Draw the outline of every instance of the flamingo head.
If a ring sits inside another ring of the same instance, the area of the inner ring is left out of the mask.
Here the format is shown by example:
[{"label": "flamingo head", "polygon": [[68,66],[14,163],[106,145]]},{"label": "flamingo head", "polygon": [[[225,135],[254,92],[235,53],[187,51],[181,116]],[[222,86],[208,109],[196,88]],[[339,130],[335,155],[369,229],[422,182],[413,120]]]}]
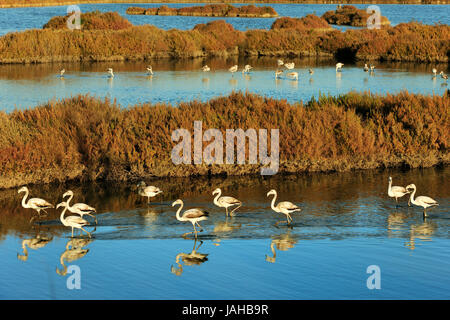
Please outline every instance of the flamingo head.
[{"label": "flamingo head", "polygon": [[29,191],[28,190],[28,188],[24,186],[25,187],[20,188],[18,191],[18,193],[25,192]]},{"label": "flamingo head", "polygon": [[183,203],[184,202],[180,199],[176,200],[176,201],[172,203],[172,207],[176,205],[182,205]]},{"label": "flamingo head", "polygon": [[67,196],[73,196],[74,195],[73,191],[69,190],[63,194],[63,198],[65,198]]},{"label": "flamingo head", "polygon": [[389,182],[392,182],[392,177],[389,177]]},{"label": "flamingo head", "polygon": [[145,187],[146,185],[147,184],[143,181],[140,181],[137,185],[137,187]]},{"label": "flamingo head", "polygon": [[216,188],[212,193],[212,195],[214,195],[221,192],[221,189],[220,188]]},{"label": "flamingo head", "polygon": [[274,195],[276,195],[276,191],[274,189],[270,190],[267,194],[267,196]]},{"label": "flamingo head", "polygon": [[406,188],[408,191],[415,190],[416,190],[416,188],[415,184],[411,184],[406,187]]}]

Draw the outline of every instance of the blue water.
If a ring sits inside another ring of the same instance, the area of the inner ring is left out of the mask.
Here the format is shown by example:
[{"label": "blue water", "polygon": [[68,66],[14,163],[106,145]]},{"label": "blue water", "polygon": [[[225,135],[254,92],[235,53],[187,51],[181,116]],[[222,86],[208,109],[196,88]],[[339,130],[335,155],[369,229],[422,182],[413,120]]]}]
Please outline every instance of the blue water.
[{"label": "blue water", "polygon": [[[126,15],[125,11],[129,6],[152,7],[158,7],[164,4],[83,4],[79,6],[82,12],[95,11],[117,11],[135,25],[151,24],[166,30],[173,28],[186,30],[191,29],[197,24],[225,18],[197,17],[181,17]],[[65,15],[67,11],[67,6],[58,6],[54,7],[44,7],[22,8],[0,9],[0,35],[12,32],[35,28],[41,28],[53,16]],[[397,5],[379,4],[381,14],[389,19],[393,25],[414,20],[428,24],[442,23],[450,25],[450,10],[448,5]],[[313,13],[320,16],[327,11],[336,9],[336,4],[269,4],[278,12],[279,16],[301,17]],[[236,29],[244,31],[248,29],[269,29],[275,18],[226,18],[225,20],[233,25]],[[171,7],[182,7],[205,4],[166,4]],[[365,9],[369,5],[357,4],[358,8]]]},{"label": "blue water", "polygon": [[[156,180],[151,183],[160,187],[166,194],[148,206],[131,185],[117,184],[31,186],[31,194],[56,203],[67,189],[75,190],[75,200],[97,207],[98,226],[87,228],[93,235],[92,239],[77,236],[74,241],[85,242],[78,245],[70,240],[70,229],[64,228],[58,220],[59,212],[51,210],[40,226],[27,223],[33,213],[20,207],[20,199],[15,190],[0,191],[0,299],[290,299],[450,299],[450,283],[449,190],[443,187],[450,177],[449,168],[406,171],[392,170],[382,173],[373,171],[333,174],[315,174],[264,179],[255,178],[171,179]],[[387,179],[391,174],[395,185],[417,184],[418,195],[428,195],[437,200],[441,206],[429,210],[429,218],[423,220],[421,208],[408,208],[406,199],[401,199],[397,209],[394,200],[387,197]],[[182,234],[192,230],[191,224],[177,221],[171,203],[178,198],[184,199],[185,208],[199,207],[210,211],[209,219],[200,223],[205,229],[196,243],[191,235],[182,239]],[[274,225],[285,217],[272,211],[266,193],[271,188],[278,190],[280,200],[288,200],[300,205],[302,211],[293,215],[294,221],[292,229],[282,223]],[[226,219],[224,210],[213,205],[211,191],[221,186],[225,194],[237,197],[244,203],[235,217]],[[60,259],[67,253],[73,253],[72,260],[62,260],[65,266],[77,265],[81,271],[81,290],[71,290],[66,286],[72,272],[65,273]],[[381,290],[367,289],[367,266],[376,265],[381,269]],[[39,249],[30,249],[26,258],[21,247],[23,240],[38,236],[51,240]],[[88,251],[77,255],[81,248]]]}]

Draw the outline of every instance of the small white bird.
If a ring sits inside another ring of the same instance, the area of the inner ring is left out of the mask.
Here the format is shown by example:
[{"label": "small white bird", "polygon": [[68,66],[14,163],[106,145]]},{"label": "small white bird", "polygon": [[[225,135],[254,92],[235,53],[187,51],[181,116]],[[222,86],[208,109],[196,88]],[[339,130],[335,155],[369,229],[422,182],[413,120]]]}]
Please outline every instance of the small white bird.
[{"label": "small white bird", "polygon": [[271,203],[271,208],[276,212],[282,213],[286,215],[287,219],[287,223],[290,224],[293,220],[290,214],[297,211],[301,211],[301,209],[297,206],[290,202],[286,201],[280,202],[275,206],[275,202],[277,197],[277,193],[276,190],[272,189],[267,194],[267,198],[271,195],[273,195],[274,196]]},{"label": "small white bird", "polygon": [[[18,193],[25,192],[25,194],[23,198],[21,203],[23,208],[29,208],[33,209],[37,211],[39,218],[41,215],[40,210],[44,211],[47,215],[47,213],[44,209],[54,208],[54,206],[45,200],[44,199],[36,198],[32,198],[27,201],[26,200],[29,194],[29,192],[28,188],[24,186],[18,190]],[[34,217],[29,221],[31,222],[34,218]]]},{"label": "small white bird", "polygon": [[202,67],[202,71],[205,72],[209,72],[210,71],[210,67],[207,65],[206,65]]},{"label": "small white bird", "polygon": [[367,64],[365,64],[363,70],[365,71],[363,72],[368,72],[369,70],[369,68]]},{"label": "small white bird", "polygon": [[283,70],[279,70],[277,69],[275,73],[275,79],[277,79],[281,78],[282,73],[283,75]]},{"label": "small white bird", "polygon": [[235,65],[231,67],[227,70],[232,73],[232,77],[234,73],[238,71],[238,67],[239,66]]},{"label": "small white bird", "polygon": [[147,74],[152,75],[153,75],[152,66],[147,66],[146,71],[147,69]]},{"label": "small white bird", "polygon": [[107,72],[108,72],[109,75],[107,76],[110,78],[114,78],[113,68],[112,70],[112,68],[108,68]]},{"label": "small white bird", "polygon": [[[174,202],[173,201],[172,207],[176,205],[180,205],[179,209],[177,210],[176,215],[177,220],[182,221],[188,221],[192,223],[194,230],[195,237],[197,238],[197,231],[195,225],[196,225],[201,228],[200,232],[204,229],[199,225],[198,221],[208,220],[209,213],[200,209],[195,208],[187,210],[180,217],[180,213],[184,205],[182,200],[180,199],[179,199]],[[190,233],[185,233],[183,236],[184,236]]]},{"label": "small white bird", "polygon": [[448,79],[448,76],[442,71],[440,72],[441,78],[442,78],[446,80]]},{"label": "small white bird", "polygon": [[72,199],[74,195],[73,191],[69,190],[63,194],[63,200],[67,195],[70,198],[66,201],[67,205],[67,209],[71,212],[80,215],[82,218],[84,215],[88,215],[94,218],[96,222],[96,224],[98,223],[97,219],[98,218],[92,214],[96,213],[96,209],[86,204],[82,203],[76,203],[71,206],[69,204]]},{"label": "small white bird", "polygon": [[314,74],[314,70],[313,69],[309,69],[309,74],[312,75]]},{"label": "small white bird", "polygon": [[60,70],[60,77],[64,77],[64,73],[66,72],[65,69],[61,69],[63,70]]},{"label": "small white bird", "polygon": [[213,195],[217,194],[217,195],[214,199],[214,204],[219,207],[223,207],[226,208],[226,216],[228,216],[228,208],[233,206],[237,206],[230,212],[230,216],[233,216],[235,211],[240,207],[242,206],[242,202],[237,199],[233,197],[227,196],[221,196],[222,192],[220,188],[218,188],[213,191]]},{"label": "small white bird", "polygon": [[252,67],[249,65],[245,65],[243,70],[242,71],[243,75],[245,73],[249,73],[250,71],[253,67]]},{"label": "small white bird", "polygon": [[292,70],[290,69],[294,69],[295,65],[295,63],[293,62],[291,63],[285,63],[284,65],[287,69]]},{"label": "small white bird", "polygon": [[395,198],[397,204],[398,202],[398,198],[400,198],[404,196],[405,195],[411,193],[406,188],[399,186],[392,186],[392,177],[389,177],[388,192],[388,196],[392,198]]},{"label": "small white bird", "polygon": [[410,202],[416,206],[420,206],[424,208],[423,215],[425,217],[427,217],[426,208],[434,206],[439,206],[438,202],[431,198],[427,196],[420,196],[414,199],[414,196],[416,192],[416,186],[413,184],[411,184],[406,187],[407,190],[411,189],[412,191],[411,195],[410,196]]},{"label": "small white bird", "polygon": [[294,80],[298,80],[298,73],[296,72],[291,72],[286,75]]},{"label": "small white bird", "polygon": [[89,222],[85,220],[79,216],[70,216],[66,218],[64,216],[68,207],[68,203],[66,202],[62,202],[57,205],[57,209],[62,206],[64,209],[61,214],[60,216],[60,220],[64,226],[71,227],[72,229],[72,238],[73,236],[73,229],[76,228],[81,230],[87,233],[89,237],[90,238],[91,238],[91,234],[82,227],[85,226],[89,225]]},{"label": "small white bird", "polygon": [[152,186],[146,186],[146,182],[142,181],[138,184],[138,191],[139,195],[143,196],[148,198],[148,203],[150,203],[150,198],[154,197],[162,192],[158,187]]},{"label": "small white bird", "polygon": [[433,67],[432,72],[435,78],[437,75],[437,70],[438,69],[434,68]]},{"label": "small white bird", "polygon": [[279,66],[283,66],[284,64],[283,60],[279,59],[277,61],[277,65]]},{"label": "small white bird", "polygon": [[371,64],[370,65],[370,71],[373,72],[375,68],[375,66]]},{"label": "small white bird", "polygon": [[336,66],[336,71],[341,70],[344,65],[343,63],[337,63]]}]

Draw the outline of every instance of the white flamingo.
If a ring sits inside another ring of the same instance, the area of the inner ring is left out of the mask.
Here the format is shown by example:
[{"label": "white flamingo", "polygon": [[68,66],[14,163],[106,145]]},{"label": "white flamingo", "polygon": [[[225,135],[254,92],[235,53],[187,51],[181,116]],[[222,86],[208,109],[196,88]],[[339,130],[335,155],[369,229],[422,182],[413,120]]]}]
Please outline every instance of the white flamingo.
[{"label": "white flamingo", "polygon": [[440,72],[441,78],[442,78],[446,80],[448,79],[448,76],[442,71]]},{"label": "white flamingo", "polygon": [[273,195],[274,196],[271,203],[271,208],[276,212],[282,213],[286,215],[287,219],[287,223],[290,224],[293,220],[290,214],[297,211],[301,211],[301,209],[296,205],[290,202],[286,201],[280,202],[275,206],[275,202],[277,197],[277,193],[276,190],[272,189],[267,193],[267,197],[271,195]]},{"label": "white flamingo", "polygon": [[298,80],[298,73],[296,72],[291,72],[286,75],[294,80]]},{"label": "white flamingo", "polygon": [[432,71],[434,77],[438,76],[437,75],[437,69],[435,68],[433,68]]},{"label": "white flamingo", "polygon": [[145,182],[141,181],[138,185],[138,191],[139,195],[143,196],[148,198],[148,203],[150,203],[150,198],[154,197],[162,192],[160,189],[160,188],[153,186],[146,186]]},{"label": "white flamingo", "polygon": [[313,69],[309,69],[309,74],[312,75],[314,74],[314,70]]},{"label": "white flamingo", "polygon": [[60,77],[64,77],[64,73],[66,72],[65,69],[61,69],[63,70],[60,70]]},{"label": "white flamingo", "polygon": [[206,65],[202,67],[202,71],[205,72],[209,72],[210,71],[210,67],[207,65]]},{"label": "white flamingo", "polygon": [[290,69],[294,69],[295,65],[295,63],[293,62],[291,63],[285,63],[284,65],[287,69],[292,70]]},{"label": "white flamingo", "polygon": [[407,190],[412,189],[412,192],[410,196],[410,202],[416,206],[420,206],[424,208],[423,215],[425,217],[427,217],[426,208],[434,206],[439,206],[438,202],[431,198],[427,196],[420,196],[414,199],[415,194],[416,192],[416,188],[415,184],[411,184],[406,187]]},{"label": "white flamingo", "polygon": [[76,203],[71,206],[69,204],[72,199],[74,195],[73,191],[69,190],[63,194],[63,199],[67,196],[69,196],[69,198],[66,202],[68,206],[68,208],[67,208],[70,212],[75,213],[83,217],[84,215],[88,215],[94,218],[96,222],[96,224],[98,223],[97,219],[98,218],[92,214],[96,213],[96,209],[86,204],[82,203]]},{"label": "white flamingo", "polygon": [[375,66],[371,64],[370,65],[370,71],[373,72],[374,72],[375,68]]},{"label": "white flamingo", "polygon": [[196,238],[197,236],[197,231],[195,225],[202,229],[200,231],[204,229],[199,225],[199,221],[207,220],[209,215],[209,213],[200,209],[195,208],[187,210],[180,216],[180,213],[184,205],[182,200],[180,199],[179,199],[174,202],[173,201],[172,207],[176,205],[180,205],[179,209],[177,210],[176,215],[177,220],[185,222],[186,221],[188,221],[192,223],[194,230],[194,232],[186,233],[182,235],[184,236],[188,234],[193,233],[194,233]]},{"label": "white flamingo", "polygon": [[277,61],[277,65],[279,66],[283,66],[284,64],[283,60],[279,59]]},{"label": "white flamingo", "polygon": [[243,75],[245,73],[249,73],[250,71],[253,67],[252,67],[249,65],[245,65],[243,70],[242,71]]},{"label": "white flamingo", "polygon": [[147,70],[147,74],[152,75],[153,75],[152,66],[149,66],[145,69]]},{"label": "white flamingo", "polygon": [[397,204],[398,202],[398,198],[400,198],[404,196],[405,195],[411,193],[406,188],[399,186],[392,186],[392,177],[389,177],[388,192],[388,196],[392,198],[395,198]]},{"label": "white flamingo", "polygon": [[[45,210],[50,208],[54,208],[54,206],[45,200],[44,199],[36,198],[32,198],[27,201],[26,200],[29,194],[29,192],[28,188],[24,186],[18,190],[18,193],[25,192],[25,194],[23,198],[21,203],[23,208],[30,208],[36,210],[40,218],[41,215],[40,210],[44,211],[47,215],[47,213]],[[34,217],[29,221],[31,222],[34,218]]]},{"label": "white flamingo", "polygon": [[363,70],[365,71],[363,72],[368,72],[369,70],[369,68],[367,64],[365,64]]},{"label": "white flamingo", "polygon": [[283,70],[279,70],[277,69],[275,73],[275,78],[277,79],[281,78],[282,73],[283,75]]},{"label": "white flamingo", "polygon": [[239,66],[235,65],[231,67],[227,70],[232,73],[232,77],[234,73],[238,71],[238,67]]},{"label": "white flamingo", "polygon": [[336,71],[341,70],[344,65],[343,63],[337,63],[336,66]]},{"label": "white flamingo", "polygon": [[228,208],[233,206],[237,206],[230,212],[230,216],[233,216],[235,211],[240,207],[242,206],[242,202],[237,199],[233,197],[227,196],[221,196],[222,192],[220,188],[218,188],[213,191],[213,195],[217,194],[215,198],[214,199],[214,204],[219,207],[223,207],[226,208],[226,216],[228,216]]},{"label": "white flamingo", "polygon": [[68,207],[68,203],[66,202],[62,202],[57,205],[57,209],[62,206],[64,208],[60,216],[60,220],[64,226],[71,227],[72,229],[72,237],[74,236],[73,234],[74,228],[80,229],[88,234],[89,238],[91,238],[91,234],[82,227],[85,226],[89,225],[89,222],[79,216],[70,216],[66,218],[64,216]]},{"label": "white flamingo", "polygon": [[113,68],[112,70],[112,68],[108,68],[107,72],[108,72],[109,75],[107,76],[110,78],[114,78]]}]

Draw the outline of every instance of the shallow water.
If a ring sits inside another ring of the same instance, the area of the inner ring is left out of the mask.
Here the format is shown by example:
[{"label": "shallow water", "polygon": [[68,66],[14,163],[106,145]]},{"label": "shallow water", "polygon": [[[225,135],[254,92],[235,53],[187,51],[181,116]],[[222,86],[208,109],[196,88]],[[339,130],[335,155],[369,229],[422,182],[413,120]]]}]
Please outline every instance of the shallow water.
[{"label": "shallow water", "polygon": [[[15,108],[22,109],[45,103],[50,100],[64,98],[80,94],[88,94],[102,98],[116,99],[123,106],[146,102],[166,102],[175,104],[181,101],[191,101],[195,99],[205,101],[215,97],[228,94],[233,91],[247,91],[278,99],[286,99],[290,102],[307,101],[313,96],[317,97],[321,94],[337,95],[352,91],[369,91],[375,93],[396,93],[402,90],[407,90],[412,93],[433,94],[443,94],[448,86],[440,77],[432,78],[431,69],[435,67],[446,72],[447,64],[441,65],[394,63],[379,63],[374,73],[362,71],[363,63],[354,64],[346,63],[342,72],[335,73],[335,61],[319,61],[312,59],[293,59],[297,67],[292,71],[299,72],[299,80],[295,81],[285,76],[281,79],[275,79],[276,58],[254,59],[236,59],[227,60],[215,59],[201,59],[174,61],[170,60],[160,60],[151,62],[154,73],[153,77],[146,75],[146,62],[74,64],[8,65],[0,65],[0,109],[9,112]],[[254,68],[249,75],[238,72],[232,76],[227,68],[235,64],[239,64],[240,68],[249,62]],[[107,67],[113,67],[115,74],[113,79],[108,78],[106,71]],[[202,72],[201,67],[207,63],[211,68],[211,72]],[[63,80],[58,76],[61,68],[67,69]],[[313,68],[315,72],[311,77],[307,69]]]},{"label": "shallow water", "polygon": [[[180,17],[129,15],[125,13],[126,9],[131,6],[150,7],[158,7],[164,4],[83,4],[79,6],[82,12],[99,10],[103,12],[110,11],[116,11],[125,17],[132,23],[136,25],[151,24],[166,30],[174,28],[186,30],[191,29],[198,24],[220,19],[224,19],[233,25],[236,29],[244,31],[248,29],[269,29],[276,18],[222,18],[200,17]],[[66,14],[67,6],[57,6],[55,7],[17,8],[5,9],[0,9],[0,35],[12,32],[35,28],[40,28],[54,16]],[[382,15],[387,17],[393,25],[414,20],[428,24],[434,24],[438,22],[450,25],[450,17],[448,13],[448,6],[442,5],[393,5],[379,4]],[[336,9],[336,4],[266,4],[271,6],[278,12],[279,16],[301,17],[313,13],[320,16],[327,11]],[[182,7],[205,4],[166,4],[170,7]],[[357,8],[365,9],[369,5],[355,4]],[[239,7],[244,4],[234,4]]]},{"label": "shallow water", "polygon": [[[170,299],[448,299],[450,290],[450,254],[449,217],[450,193],[447,187],[450,176],[450,167],[420,170],[361,171],[337,174],[310,174],[297,176],[205,178],[156,180],[151,183],[161,187],[164,193],[148,207],[131,184],[78,184],[31,186],[32,196],[42,197],[54,203],[61,201],[61,195],[68,189],[75,191],[75,200],[88,203],[97,208],[98,224],[90,240],[78,237],[71,241],[69,229],[64,229],[58,220],[59,213],[53,210],[39,225],[30,225],[31,212],[20,207],[20,197],[15,189],[0,191],[0,298],[27,299],[31,298]],[[423,220],[421,207],[408,208],[406,199],[401,199],[398,209],[386,193],[388,176],[392,176],[395,185],[417,184],[418,195],[429,195],[441,204],[429,211],[429,218]],[[169,205],[178,198],[184,199],[186,208],[199,207],[210,212],[209,220],[199,223],[205,228],[196,243],[191,234],[183,238],[182,234],[192,231],[192,225],[175,220],[175,209]],[[282,223],[274,225],[284,218],[270,209],[270,200],[265,193],[273,188],[278,191],[280,200],[288,200],[300,205],[302,212],[294,214],[292,228]],[[238,197],[244,204],[235,217],[225,219],[224,210],[213,205],[211,191],[220,186],[226,195]],[[81,271],[81,290],[68,290],[66,284],[72,271],[65,273],[61,261],[68,267],[75,264]],[[366,268],[375,264],[381,268],[381,290],[368,290]],[[40,249],[29,249],[27,257],[21,248],[23,239],[31,238],[49,239]]]}]

